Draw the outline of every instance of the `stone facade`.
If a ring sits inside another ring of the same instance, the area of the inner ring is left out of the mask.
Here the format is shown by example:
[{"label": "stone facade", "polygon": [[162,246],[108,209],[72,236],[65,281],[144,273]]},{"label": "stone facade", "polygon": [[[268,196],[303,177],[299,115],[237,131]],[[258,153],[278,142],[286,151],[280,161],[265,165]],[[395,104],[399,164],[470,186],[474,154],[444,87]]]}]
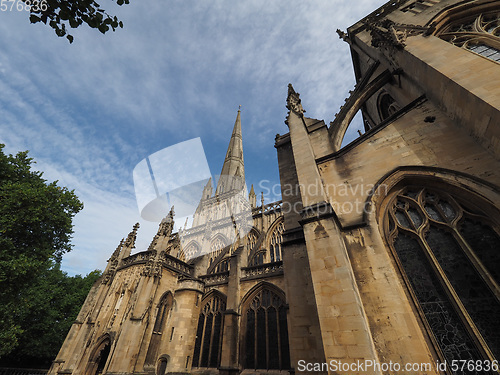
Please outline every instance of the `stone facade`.
[{"label": "stone facade", "polygon": [[[181,373],[204,374],[271,374],[296,372],[309,374],[484,373],[470,368],[462,372],[453,366],[454,361],[490,365],[500,358],[500,173],[500,7],[498,1],[393,0],[338,35],[350,45],[357,84],[329,126],[324,121],[305,117],[299,94],[289,85],[286,122],[289,132],[275,137],[283,201],[259,205],[252,187],[248,198],[239,195],[245,180],[239,111],[222,170],[229,180],[220,179],[213,195],[211,180],[206,187],[191,229],[172,233],[173,211],[164,219],[149,249],[132,255],[137,226],[113,253],[101,280],[94,285],[51,370],[50,374],[152,374]],[[362,111],[364,134],[346,144],[345,135],[356,113]]]}]

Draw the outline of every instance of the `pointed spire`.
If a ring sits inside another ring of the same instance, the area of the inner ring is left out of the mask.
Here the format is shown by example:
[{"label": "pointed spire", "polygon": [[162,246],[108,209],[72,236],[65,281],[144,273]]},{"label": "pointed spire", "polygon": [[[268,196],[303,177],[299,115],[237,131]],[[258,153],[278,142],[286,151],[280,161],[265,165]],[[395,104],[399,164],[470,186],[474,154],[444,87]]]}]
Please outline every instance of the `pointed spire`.
[{"label": "pointed spire", "polygon": [[121,255],[122,259],[127,257],[130,256],[131,251],[134,247],[135,249],[135,244],[137,233],[138,230],[140,226],[137,222],[133,227],[133,229],[129,234],[127,238],[123,244],[123,251]]},{"label": "pointed spire", "polygon": [[122,237],[122,239],[117,247],[110,258],[109,260],[108,258],[108,263],[113,260],[118,259],[119,256],[124,243],[124,239]]},{"label": "pointed spire", "polygon": [[135,246],[135,242],[138,228],[139,228],[140,224],[138,223],[136,223],[133,227],[133,229],[129,234],[126,240],[125,241],[124,246],[127,247],[133,248]]},{"label": "pointed spire", "polygon": [[249,201],[252,208],[255,208],[256,206],[256,196],[253,185],[252,183],[251,188],[249,195]]},{"label": "pointed spire", "polygon": [[210,178],[204,188],[202,195],[202,200],[210,198],[212,195],[213,190],[212,183],[212,178]]},{"label": "pointed spire", "polygon": [[168,242],[172,233],[174,224],[174,216],[175,214],[173,205],[170,211],[167,216],[163,219],[159,225],[159,228],[157,233],[154,237],[151,243],[148,248],[148,250],[163,250]]},{"label": "pointed spire", "polygon": [[295,91],[291,83],[289,83],[288,88],[287,104],[286,107],[291,111],[295,112],[300,115],[303,115],[304,112],[307,112],[303,109],[300,98],[300,94]]},{"label": "pointed spire", "polygon": [[235,189],[241,189],[243,185],[245,177],[242,139],[241,122],[241,109],[238,109],[237,115],[233,130],[220,176],[216,190],[216,194],[220,194]]}]

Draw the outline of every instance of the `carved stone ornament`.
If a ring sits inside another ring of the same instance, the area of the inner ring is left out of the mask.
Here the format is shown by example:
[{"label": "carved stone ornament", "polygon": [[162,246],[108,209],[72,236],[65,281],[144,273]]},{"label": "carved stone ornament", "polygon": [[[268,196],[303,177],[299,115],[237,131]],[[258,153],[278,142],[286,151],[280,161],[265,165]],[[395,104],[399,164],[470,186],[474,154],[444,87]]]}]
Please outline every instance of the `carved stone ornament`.
[{"label": "carved stone ornament", "polygon": [[429,27],[415,26],[417,25],[398,24],[386,19],[379,22],[371,23],[366,24],[367,28],[370,32],[372,39],[371,43],[373,47],[394,47],[398,49],[403,49],[406,45],[406,39],[411,36],[420,35],[428,35],[430,31]]},{"label": "carved stone ornament", "polygon": [[300,94],[296,92],[293,88],[292,84],[288,84],[288,92],[287,103],[286,107],[291,111],[293,111],[301,116],[305,111],[301,105]]},{"label": "carved stone ornament", "polygon": [[343,41],[349,43],[347,44],[351,44],[351,41],[348,34],[345,32],[339,29],[336,30],[336,31],[339,36],[339,38],[343,40]]},{"label": "carved stone ornament", "polygon": [[129,234],[124,244],[125,247],[134,248],[136,239],[137,231],[140,225],[138,224],[140,223],[136,223],[133,228],[133,231],[129,233]]},{"label": "carved stone ornament", "polygon": [[142,276],[158,278],[158,279],[162,277],[162,266],[160,262],[156,262],[155,260],[149,260],[144,266],[144,267],[141,273]]}]

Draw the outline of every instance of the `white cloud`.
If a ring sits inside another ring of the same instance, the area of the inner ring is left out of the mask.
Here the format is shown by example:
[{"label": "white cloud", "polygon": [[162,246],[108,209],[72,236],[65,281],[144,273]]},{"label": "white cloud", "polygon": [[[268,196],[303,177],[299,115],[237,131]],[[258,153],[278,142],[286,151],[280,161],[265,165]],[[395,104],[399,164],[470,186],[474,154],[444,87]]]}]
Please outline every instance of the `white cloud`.
[{"label": "white cloud", "polygon": [[[95,30],[83,27],[73,31],[75,42],[71,45],[64,39],[58,38],[49,27],[39,24],[30,26],[27,14],[22,12],[0,12],[0,140],[9,152],[28,149],[47,175],[75,189],[87,206],[75,219],[75,250],[64,258],[64,267],[72,273],[85,273],[97,267],[101,268],[122,237],[126,236],[139,216],[134,198],[131,172],[138,162],[153,153],[178,142],[201,136],[212,170],[216,173],[220,170],[238,106],[243,105],[242,116],[247,179],[257,184],[262,179],[278,181],[274,134],[288,132],[284,123],[287,85],[290,81],[300,94],[308,116],[331,121],[354,83],[348,46],[337,38],[335,28],[344,29],[383,4],[382,0],[335,1],[255,0],[248,2],[220,1],[133,0],[130,5],[118,7],[111,1],[101,5],[124,21],[124,29],[103,36]],[[140,247],[145,249],[157,228],[150,225],[140,231]]]}]

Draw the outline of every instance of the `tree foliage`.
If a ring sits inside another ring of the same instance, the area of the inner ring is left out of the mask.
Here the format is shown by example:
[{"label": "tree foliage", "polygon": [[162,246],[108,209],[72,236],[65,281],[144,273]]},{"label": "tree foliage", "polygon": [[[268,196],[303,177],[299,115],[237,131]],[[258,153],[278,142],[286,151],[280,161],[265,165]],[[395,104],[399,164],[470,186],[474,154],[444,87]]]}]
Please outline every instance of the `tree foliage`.
[{"label": "tree foliage", "polygon": [[22,296],[22,309],[18,309],[15,318],[21,328],[22,332],[19,336],[18,346],[8,355],[0,360],[2,362],[10,366],[43,368],[48,367],[57,354],[91,287],[101,275],[100,271],[96,270],[83,277],[79,275],[71,277],[61,270],[58,263],[53,263],[51,267],[43,270],[39,276],[25,290]]},{"label": "tree foliage", "polygon": [[71,249],[72,217],[84,207],[74,193],[66,188],[58,186],[56,182],[48,183],[42,176],[41,172],[30,170],[33,162],[26,152],[21,152],[14,156],[3,154],[4,145],[0,145],[0,357],[9,353],[18,345],[20,337],[24,330],[21,317],[31,308],[29,295],[33,292],[32,287],[48,276],[46,272],[59,263],[63,254]]},{"label": "tree foliage", "polygon": [[[31,23],[43,22],[53,28],[56,34],[60,37],[66,36],[71,44],[75,38],[68,33],[68,28],[76,28],[85,23],[92,28],[95,28],[104,34],[111,29],[115,31],[118,27],[123,28],[123,23],[118,18],[107,13],[96,1],[92,0],[23,0],[26,4],[31,4],[30,17]],[[116,0],[117,5],[129,4],[129,0]]]}]

